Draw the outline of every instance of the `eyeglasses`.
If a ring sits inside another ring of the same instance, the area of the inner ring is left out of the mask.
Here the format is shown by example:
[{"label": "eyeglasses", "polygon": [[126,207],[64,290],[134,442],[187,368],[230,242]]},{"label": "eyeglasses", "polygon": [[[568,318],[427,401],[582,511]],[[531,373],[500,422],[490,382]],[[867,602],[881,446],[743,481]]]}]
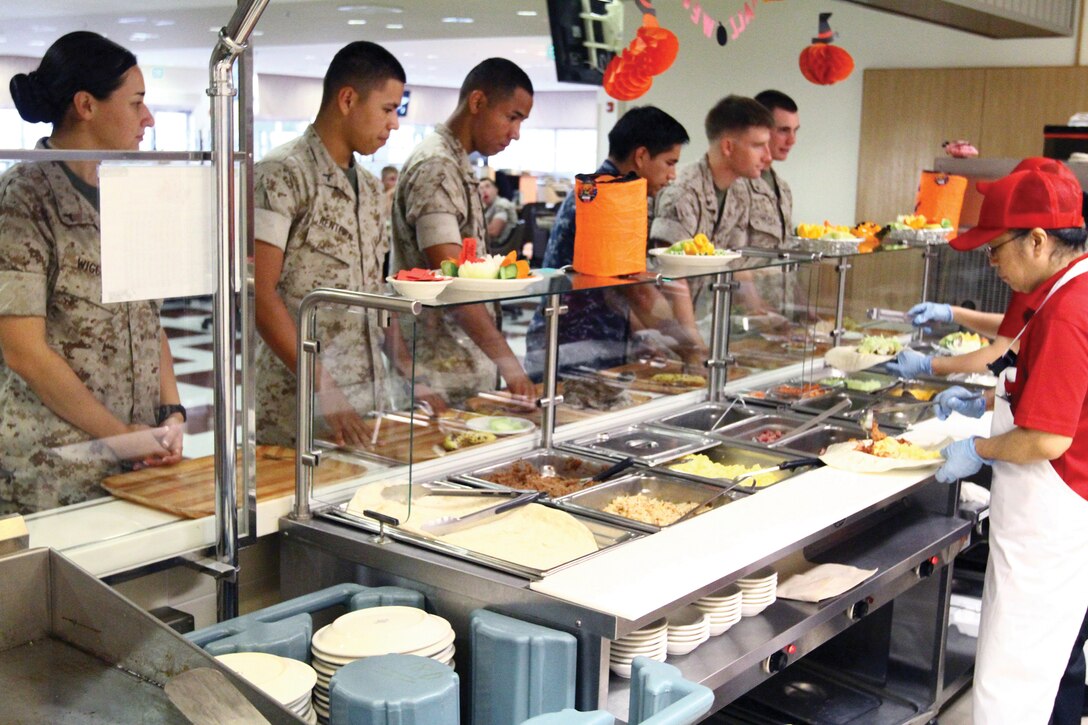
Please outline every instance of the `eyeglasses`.
[{"label": "eyeglasses", "polygon": [[996,251],[1003,246],[1009,243],[1025,237],[1030,232],[1023,232],[1025,233],[1018,234],[1003,241],[997,244],[988,245],[986,248],[989,260],[994,260],[996,256]]}]

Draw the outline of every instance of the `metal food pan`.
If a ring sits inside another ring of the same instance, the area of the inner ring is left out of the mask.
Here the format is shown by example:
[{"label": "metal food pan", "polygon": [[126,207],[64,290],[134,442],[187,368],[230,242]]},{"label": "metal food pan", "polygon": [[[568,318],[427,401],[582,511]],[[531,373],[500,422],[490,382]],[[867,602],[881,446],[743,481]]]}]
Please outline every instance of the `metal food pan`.
[{"label": "metal food pan", "polygon": [[[597,517],[565,511],[589,529],[598,544],[598,551],[569,561],[546,570],[538,569],[500,559],[395,527],[385,527],[385,534],[390,538],[528,579],[538,580],[579,562],[584,561],[612,547],[645,536],[646,531],[630,526],[602,520]],[[347,510],[347,502],[339,505],[316,511],[315,515],[364,531],[377,533],[379,528],[373,520],[361,517]],[[551,505],[543,503],[534,505]]]},{"label": "metal food pan", "polygon": [[610,521],[652,532],[658,531],[672,522],[660,525],[620,516],[603,510],[619,496],[643,495],[666,501],[679,503],[692,502],[701,507],[716,497],[710,507],[693,515],[695,516],[731,502],[745,494],[733,494],[732,490],[720,496],[723,490],[721,485],[706,484],[648,471],[641,471],[566,496],[556,502],[562,508],[583,511]]},{"label": "metal food pan", "polygon": [[857,426],[849,427],[830,424],[825,424],[793,436],[788,436],[770,445],[774,448],[784,448],[815,456],[820,454],[829,446],[834,444],[869,437]]},{"label": "metal food pan", "polygon": [[832,395],[817,399],[798,402],[793,406],[796,411],[803,412],[819,413],[825,411],[844,400],[850,400],[850,406],[833,417],[856,420],[864,409],[879,401],[877,397],[861,393],[847,392],[839,392]]},{"label": "metal food pan", "polygon": [[490,480],[495,477],[517,475],[519,471],[525,471],[528,475],[539,474],[543,466],[548,465],[553,467],[559,480],[572,481],[594,476],[613,464],[612,460],[573,452],[552,449],[539,450],[524,454],[513,460],[507,460],[453,476],[455,480],[486,487],[525,490],[543,490],[528,484],[520,485],[515,481],[499,482]]},{"label": "metal food pan", "polygon": [[662,425],[696,431],[703,433],[710,433],[729,425],[746,420],[766,410],[735,402],[731,403],[718,403],[710,402],[698,406],[692,409],[671,415],[658,422]]},{"label": "metal food pan", "polygon": [[[837,371],[833,371],[823,378],[816,381],[829,387],[834,387],[841,391],[861,394],[876,395],[895,386],[899,379],[892,375],[863,371],[847,374]],[[862,384],[871,389],[863,389]]]},{"label": "metal food pan", "polygon": [[936,395],[951,386],[946,384],[930,381],[903,380],[886,392],[882,397],[887,400],[898,401],[906,401],[917,400],[931,402]]},{"label": "metal food pan", "polygon": [[653,466],[716,445],[717,439],[690,432],[638,424],[577,439],[563,446],[614,459],[632,458],[647,466]]},{"label": "metal food pan", "polygon": [[783,383],[767,388],[747,391],[741,394],[750,400],[759,401],[766,401],[774,403],[793,404],[802,401],[813,400],[833,394],[836,389],[824,386],[820,386],[804,396],[791,394],[786,388],[791,387],[799,387],[803,385],[812,385],[810,381],[798,382]]},{"label": "metal food pan", "polygon": [[[713,462],[725,465],[742,465],[747,467],[758,466],[762,468],[772,467],[786,461],[794,460],[803,456],[788,451],[764,449],[743,446],[735,442],[725,442],[716,447],[700,452]],[[669,474],[719,486],[734,483],[733,479],[723,478],[709,478],[693,474],[676,471],[670,467],[665,467],[665,471]],[[799,471],[795,470],[779,471],[769,475],[773,477],[773,483],[778,483],[796,474]],[[762,490],[768,486],[758,487],[747,485],[737,485],[735,490],[750,493]]]},{"label": "metal food pan", "polygon": [[756,436],[766,431],[772,431],[782,434],[778,440],[787,437],[792,431],[805,422],[805,417],[780,414],[762,414],[722,428],[715,432],[716,435],[730,439],[763,445],[770,445],[756,440]]}]

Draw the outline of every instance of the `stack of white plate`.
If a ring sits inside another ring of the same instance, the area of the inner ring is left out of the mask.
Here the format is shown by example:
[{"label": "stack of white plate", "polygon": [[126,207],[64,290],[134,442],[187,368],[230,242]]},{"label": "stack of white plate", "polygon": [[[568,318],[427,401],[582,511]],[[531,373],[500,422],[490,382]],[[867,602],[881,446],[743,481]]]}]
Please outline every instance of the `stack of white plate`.
[{"label": "stack of white plate", "polygon": [[740,620],[742,615],[742,591],[737,585],[731,584],[726,587],[710,595],[705,596],[695,602],[694,606],[707,614],[710,623],[709,632],[710,636],[717,636],[725,632]]},{"label": "stack of white plate", "polygon": [[735,582],[743,594],[741,612],[744,617],[755,616],[776,600],[777,573],[772,567],[765,567]]},{"label": "stack of white plate", "polygon": [[711,624],[709,616],[695,606],[687,606],[667,615],[667,655],[686,655],[692,651],[701,644],[709,639]]},{"label": "stack of white plate", "polygon": [[303,662],[271,654],[243,652],[220,655],[216,659],[303,720],[313,725],[317,723],[317,715],[312,705],[312,693],[317,677],[315,670]]},{"label": "stack of white plate", "polygon": [[613,672],[622,677],[630,678],[633,659],[638,656],[644,656],[661,662],[666,659],[668,644],[668,622],[663,618],[612,642],[610,656],[610,667]]},{"label": "stack of white plate", "polygon": [[387,606],[359,610],[340,617],[314,634],[311,647],[313,667],[317,673],[314,695],[314,708],[323,720],[329,718],[329,682],[339,668],[357,659],[387,654],[409,654],[432,658],[453,668],[453,658],[455,653],[453,629],[447,620],[417,608],[401,606]]}]

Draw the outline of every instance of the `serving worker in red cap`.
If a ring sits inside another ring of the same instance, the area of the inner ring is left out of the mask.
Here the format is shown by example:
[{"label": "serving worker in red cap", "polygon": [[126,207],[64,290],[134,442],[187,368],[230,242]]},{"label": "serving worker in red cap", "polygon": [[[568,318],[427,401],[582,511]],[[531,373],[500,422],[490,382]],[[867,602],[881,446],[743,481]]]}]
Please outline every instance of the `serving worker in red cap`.
[{"label": "serving worker in red cap", "polygon": [[999,277],[1018,293],[1031,294],[1027,322],[1017,335],[1019,354],[1000,376],[995,398],[991,437],[971,437],[944,448],[945,462],[935,475],[945,483],[973,474],[988,462],[994,469],[990,515],[990,560],[986,571],[973,696],[973,722],[989,725],[1044,725],[1048,721],[1061,675],[1088,605],[1088,314],[1088,258],[1080,186],[1075,179],[1035,170],[1014,173],[979,189],[984,195],[978,226],[950,242],[961,252],[984,246]]}]

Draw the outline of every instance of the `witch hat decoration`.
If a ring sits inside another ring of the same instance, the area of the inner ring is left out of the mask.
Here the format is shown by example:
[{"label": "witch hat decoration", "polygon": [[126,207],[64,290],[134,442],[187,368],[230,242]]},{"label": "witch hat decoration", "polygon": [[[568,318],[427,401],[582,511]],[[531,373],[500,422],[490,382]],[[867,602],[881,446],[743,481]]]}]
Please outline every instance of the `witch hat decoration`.
[{"label": "witch hat decoration", "polygon": [[832,43],[838,34],[831,29],[829,22],[832,13],[826,12],[819,14],[818,19],[819,25],[818,36],[812,39],[812,43]]}]

